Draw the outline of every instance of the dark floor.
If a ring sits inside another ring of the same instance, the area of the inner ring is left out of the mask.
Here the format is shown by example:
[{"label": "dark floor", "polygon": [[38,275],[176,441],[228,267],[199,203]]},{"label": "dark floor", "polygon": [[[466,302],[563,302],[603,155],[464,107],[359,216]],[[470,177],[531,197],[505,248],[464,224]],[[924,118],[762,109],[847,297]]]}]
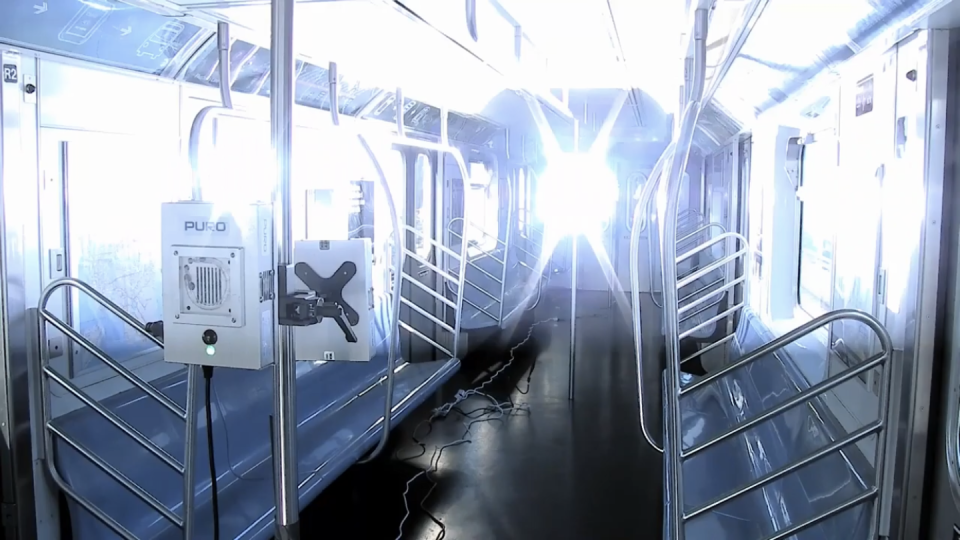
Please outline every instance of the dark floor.
[{"label": "dark floor", "polygon": [[[433,540],[439,538],[459,540],[566,539],[625,539],[661,537],[661,456],[645,445],[639,432],[635,368],[630,330],[615,307],[608,307],[606,295],[581,294],[578,323],[576,400],[568,401],[569,297],[545,297],[536,318],[556,317],[562,320],[538,325],[533,340],[518,351],[517,359],[487,390],[500,401],[513,400],[519,411],[496,421],[491,413],[470,427],[469,442],[443,450],[435,473],[412,480],[407,498],[411,511],[400,536],[400,524],[405,514],[403,491],[408,480],[430,464],[437,447],[461,439],[469,421],[457,411],[435,422],[430,432],[424,424],[417,432],[425,447],[416,446],[409,435],[440,401],[423,407],[397,431],[390,457],[366,466],[354,466],[302,513],[303,539],[334,538]],[[444,392],[452,396],[457,388],[473,388],[483,380],[476,368],[463,370]],[[491,404],[482,397],[472,397],[458,407],[464,414]],[[527,394],[527,377],[535,358],[536,362]],[[497,359],[468,365],[495,365]],[[517,341],[529,330],[519,327]]]}]

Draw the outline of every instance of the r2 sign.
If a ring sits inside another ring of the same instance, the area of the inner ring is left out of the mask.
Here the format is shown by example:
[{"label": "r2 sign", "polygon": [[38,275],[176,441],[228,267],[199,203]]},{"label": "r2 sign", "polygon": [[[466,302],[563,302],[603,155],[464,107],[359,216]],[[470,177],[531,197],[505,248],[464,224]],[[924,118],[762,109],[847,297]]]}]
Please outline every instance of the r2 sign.
[{"label": "r2 sign", "polygon": [[17,83],[19,79],[18,74],[18,66],[15,64],[2,64],[2,75],[4,83]]}]

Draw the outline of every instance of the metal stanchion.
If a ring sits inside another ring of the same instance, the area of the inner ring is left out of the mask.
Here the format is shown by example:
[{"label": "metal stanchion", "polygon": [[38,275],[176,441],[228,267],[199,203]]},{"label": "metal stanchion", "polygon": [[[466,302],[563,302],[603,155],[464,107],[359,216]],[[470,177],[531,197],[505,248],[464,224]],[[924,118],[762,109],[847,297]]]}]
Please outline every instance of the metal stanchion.
[{"label": "metal stanchion", "polygon": [[[275,224],[274,233],[277,269],[283,272],[292,260],[291,179],[294,90],[294,12],[295,0],[271,0],[271,133],[276,159],[276,185],[273,198]],[[297,462],[296,385],[296,359],[292,327],[279,325],[279,305],[275,305],[274,326],[275,331],[274,402],[274,461],[276,512],[276,538],[283,540],[295,540],[299,538],[299,508]],[[278,291],[277,302],[285,291]]]}]

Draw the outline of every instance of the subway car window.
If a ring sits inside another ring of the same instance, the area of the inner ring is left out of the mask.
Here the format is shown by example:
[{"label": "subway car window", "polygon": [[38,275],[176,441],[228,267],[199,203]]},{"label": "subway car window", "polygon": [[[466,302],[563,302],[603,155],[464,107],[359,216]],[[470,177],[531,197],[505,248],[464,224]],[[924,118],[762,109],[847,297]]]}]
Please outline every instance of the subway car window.
[{"label": "subway car window", "polygon": [[[373,201],[374,258],[375,256],[373,286],[376,293],[381,296],[392,290],[392,285],[394,278],[391,268],[392,260],[391,250],[394,246],[392,239],[393,224],[385,192],[381,188],[379,179],[375,179],[375,184],[373,188]],[[391,150],[378,156],[393,197],[398,219],[402,225],[405,221],[404,204],[405,198],[404,194],[405,160],[404,154],[397,150]]]},{"label": "subway car window", "polygon": [[839,181],[836,139],[825,139],[806,145],[803,150],[801,187],[798,193],[802,209],[800,236],[799,280],[799,306],[811,316],[818,316],[831,309],[833,293],[833,274],[836,237],[836,191]]},{"label": "subway car window", "polygon": [[[64,172],[67,179],[67,228],[71,275],[86,282],[143,322],[162,319],[160,203],[180,199],[187,195],[178,166],[178,150],[174,141],[94,135],[86,139],[69,143]],[[84,336],[108,354],[121,361],[128,361],[156,347],[87,296],[74,292],[72,304],[74,324]],[[105,368],[104,364],[78,347],[73,361],[73,377]],[[114,201],[108,213],[104,208],[105,200]]]},{"label": "subway car window", "polygon": [[484,163],[472,162],[469,165],[470,181],[466,196],[469,207],[468,214],[470,225],[467,229],[467,234],[470,245],[468,252],[474,256],[497,249],[497,237],[499,229],[499,214],[498,181]]},{"label": "subway car window", "polygon": [[206,147],[201,150],[203,157],[201,161],[202,186],[205,199],[213,201],[240,201],[251,203],[270,200],[273,187],[269,179],[274,178],[276,173],[271,158],[273,154],[270,139],[269,125],[265,122],[233,116],[222,116],[215,119],[212,131],[212,147],[214,151],[206,152]]},{"label": "subway car window", "polygon": [[433,247],[429,241],[432,237],[433,194],[433,178],[432,169],[429,157],[423,154],[418,154],[416,158],[414,180],[414,216],[415,220],[414,227],[420,234],[415,236],[416,240],[416,253],[422,257],[429,258]]}]

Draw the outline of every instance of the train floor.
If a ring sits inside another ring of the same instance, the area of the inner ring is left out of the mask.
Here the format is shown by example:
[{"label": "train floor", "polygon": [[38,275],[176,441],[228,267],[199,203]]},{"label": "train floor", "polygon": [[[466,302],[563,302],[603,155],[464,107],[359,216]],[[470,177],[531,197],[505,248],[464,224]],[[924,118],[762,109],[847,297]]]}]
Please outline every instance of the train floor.
[{"label": "train floor", "polygon": [[[609,539],[660,538],[662,511],[662,472],[660,455],[645,444],[638,428],[636,376],[630,327],[616,306],[608,306],[605,294],[581,293],[578,319],[575,400],[568,400],[569,292],[546,296],[536,311],[536,319],[559,318],[536,325],[531,340],[515,351],[515,361],[482,390],[485,395],[472,395],[443,417],[429,422],[433,409],[454,398],[457,389],[475,388],[509,360],[509,350],[497,352],[503,358],[469,363],[439,396],[419,409],[395,432],[389,454],[369,465],[352,467],[302,513],[302,537],[306,539],[432,540]],[[529,328],[518,328],[516,342],[526,336]]]}]

